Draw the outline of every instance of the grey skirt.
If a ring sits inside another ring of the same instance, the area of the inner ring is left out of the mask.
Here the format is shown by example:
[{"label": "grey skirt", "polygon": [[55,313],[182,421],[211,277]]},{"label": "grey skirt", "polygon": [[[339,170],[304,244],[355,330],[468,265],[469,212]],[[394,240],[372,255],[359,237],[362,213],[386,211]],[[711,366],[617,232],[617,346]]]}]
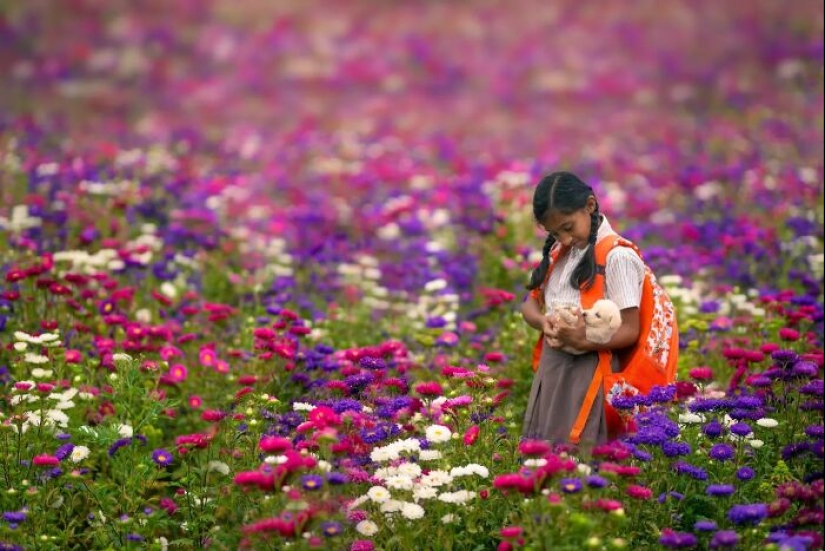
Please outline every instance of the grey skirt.
[{"label": "grey skirt", "polygon": [[[556,444],[570,443],[569,436],[597,367],[599,354],[592,352],[575,355],[553,349],[545,343],[529,396],[522,431],[522,438],[546,440]],[[604,407],[604,391],[600,388],[581,436],[581,445],[591,445],[603,443],[608,440],[608,433]],[[619,370],[617,358],[614,354],[611,368],[615,371]]]}]

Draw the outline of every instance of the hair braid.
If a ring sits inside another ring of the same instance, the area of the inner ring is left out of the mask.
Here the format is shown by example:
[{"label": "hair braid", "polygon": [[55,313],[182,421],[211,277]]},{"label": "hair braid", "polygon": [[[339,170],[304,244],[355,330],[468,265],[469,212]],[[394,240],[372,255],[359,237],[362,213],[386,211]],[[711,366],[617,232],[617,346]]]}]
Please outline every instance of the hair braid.
[{"label": "hair braid", "polygon": [[542,251],[542,259],[540,263],[532,273],[531,276],[530,283],[526,286],[529,291],[540,287],[543,283],[550,265],[550,251],[557,240],[552,235],[548,233]]},{"label": "hair braid", "polygon": [[591,215],[591,226],[588,240],[589,246],[584,257],[571,276],[571,285],[575,288],[583,287],[585,289],[591,288],[595,279],[596,271],[595,247],[597,240],[599,227],[601,222],[598,201],[596,201],[594,209]]}]

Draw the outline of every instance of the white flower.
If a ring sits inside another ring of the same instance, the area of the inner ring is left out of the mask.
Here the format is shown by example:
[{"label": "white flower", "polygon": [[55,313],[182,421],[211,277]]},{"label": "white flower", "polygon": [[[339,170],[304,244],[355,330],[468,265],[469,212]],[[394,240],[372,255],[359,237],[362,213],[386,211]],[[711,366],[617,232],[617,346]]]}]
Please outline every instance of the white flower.
[{"label": "white flower", "polygon": [[208,462],[207,467],[208,471],[214,471],[219,473],[225,475],[229,474],[230,470],[229,466],[227,464],[220,461],[213,460]]},{"label": "white flower", "polygon": [[26,350],[28,346],[28,342],[15,342],[13,346],[16,351],[21,351],[21,352]]},{"label": "white flower", "polygon": [[762,427],[769,428],[773,428],[778,426],[778,421],[774,419],[770,418],[761,418],[756,421],[756,424]]},{"label": "white flower", "polygon": [[391,494],[385,487],[381,486],[373,486],[368,490],[367,495],[373,502],[380,503],[391,499]]},{"label": "white flower", "polygon": [[696,424],[704,422],[704,416],[691,412],[679,414],[678,418],[678,422],[684,424]]},{"label": "white flower", "polygon": [[441,425],[432,425],[426,429],[426,439],[432,443],[441,443],[449,441],[451,438],[452,434],[449,428]]},{"label": "white flower", "polygon": [[80,445],[74,447],[70,455],[70,458],[73,463],[77,463],[87,458],[90,454],[90,449],[85,446]]},{"label": "white flower", "polygon": [[422,500],[431,499],[437,496],[437,490],[433,487],[424,485],[417,485],[413,490],[413,497],[415,501]]},{"label": "white flower", "polygon": [[293,411],[306,411],[308,412],[314,410],[316,406],[315,406],[311,404],[300,402],[295,402],[293,405]]},{"label": "white flower", "polygon": [[475,497],[476,493],[471,491],[465,490],[460,490],[455,492],[447,492],[443,493],[438,496],[438,500],[446,503],[463,504]]},{"label": "white flower", "polygon": [[748,441],[748,443],[752,448],[757,449],[758,449],[764,446],[764,441],[757,439],[753,439]]},{"label": "white flower", "polygon": [[442,458],[442,453],[438,450],[422,450],[418,457],[419,461],[431,461],[438,460]]},{"label": "white flower", "polygon": [[398,452],[387,447],[379,447],[381,448],[376,448],[371,451],[370,456],[371,460],[378,463],[398,459]]},{"label": "white flower", "polygon": [[411,490],[413,487],[413,481],[410,477],[402,475],[395,475],[393,476],[387,477],[384,481],[387,487],[391,489],[398,490]]},{"label": "white flower", "polygon": [[403,505],[403,501],[393,499],[389,499],[381,503],[379,507],[380,512],[387,514],[401,511]]},{"label": "white flower", "polygon": [[530,458],[524,460],[524,466],[529,467],[539,467],[543,466],[547,464],[547,460],[543,458]]},{"label": "white flower", "polygon": [[448,524],[453,522],[456,520],[456,516],[453,514],[446,514],[441,518],[441,522],[445,524]]},{"label": "white flower", "polygon": [[67,427],[69,419],[67,415],[61,411],[56,409],[52,409],[47,411],[45,416],[48,421],[53,424],[57,425],[61,427]]},{"label": "white flower", "polygon": [[362,520],[355,527],[356,531],[365,536],[369,537],[375,535],[378,531],[378,527],[375,522],[368,520]]},{"label": "white flower", "polygon": [[119,435],[124,438],[131,438],[133,435],[133,428],[129,425],[124,424],[120,424],[117,428]]},{"label": "white flower", "polygon": [[43,355],[31,353],[26,353],[24,357],[24,362],[32,364],[40,364],[47,363],[50,359],[48,357]]},{"label": "white flower", "polygon": [[39,368],[34,368],[31,372],[32,377],[39,379],[48,378],[52,376],[53,372],[52,370]]},{"label": "white flower", "polygon": [[404,463],[404,464],[397,466],[397,474],[405,476],[412,478],[416,478],[421,475],[422,471],[421,467],[414,463]]},{"label": "white flower", "polygon": [[419,505],[415,503],[405,502],[402,507],[401,512],[402,516],[407,519],[414,520],[419,519],[423,517],[425,512],[423,508]]},{"label": "white flower", "polygon": [[420,483],[428,486],[437,487],[450,484],[454,478],[445,471],[441,470],[433,470],[420,478]]},{"label": "white flower", "polygon": [[128,354],[124,353],[116,353],[112,355],[112,360],[115,362],[121,361],[128,362],[133,360],[132,356]]}]

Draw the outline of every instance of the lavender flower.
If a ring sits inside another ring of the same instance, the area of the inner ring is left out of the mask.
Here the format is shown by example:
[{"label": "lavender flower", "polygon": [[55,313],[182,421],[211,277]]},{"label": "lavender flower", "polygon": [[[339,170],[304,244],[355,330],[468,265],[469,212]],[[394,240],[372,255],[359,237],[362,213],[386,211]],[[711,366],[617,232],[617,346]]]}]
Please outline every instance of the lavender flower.
[{"label": "lavender flower", "polygon": [[768,512],[767,505],[763,503],[756,503],[752,504],[743,504],[733,505],[729,510],[727,515],[729,520],[738,525],[756,525],[766,518]]},{"label": "lavender flower", "polygon": [[720,530],[713,535],[709,544],[709,549],[733,549],[739,541],[740,538],[736,531],[730,530]]},{"label": "lavender flower", "polygon": [[153,451],[152,456],[152,460],[159,466],[164,467],[170,465],[173,461],[173,455],[166,450],[161,448]]},{"label": "lavender flower", "polygon": [[706,494],[710,496],[719,497],[726,497],[732,495],[735,491],[735,486],[728,484],[713,484],[707,486],[706,490]]},{"label": "lavender flower", "polygon": [[721,443],[712,446],[709,452],[709,457],[715,460],[720,461],[726,461],[732,459],[735,454],[734,448],[727,444]]}]

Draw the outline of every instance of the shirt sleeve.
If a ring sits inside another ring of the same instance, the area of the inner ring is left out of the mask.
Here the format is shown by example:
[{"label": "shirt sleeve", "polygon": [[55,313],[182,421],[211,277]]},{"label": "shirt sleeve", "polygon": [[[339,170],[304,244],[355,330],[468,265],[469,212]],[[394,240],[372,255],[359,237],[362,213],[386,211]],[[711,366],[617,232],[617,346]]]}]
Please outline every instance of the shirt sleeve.
[{"label": "shirt sleeve", "polygon": [[645,272],[644,262],[631,248],[620,246],[611,250],[607,256],[605,271],[605,298],[612,300],[622,309],[640,306],[642,288]]}]

